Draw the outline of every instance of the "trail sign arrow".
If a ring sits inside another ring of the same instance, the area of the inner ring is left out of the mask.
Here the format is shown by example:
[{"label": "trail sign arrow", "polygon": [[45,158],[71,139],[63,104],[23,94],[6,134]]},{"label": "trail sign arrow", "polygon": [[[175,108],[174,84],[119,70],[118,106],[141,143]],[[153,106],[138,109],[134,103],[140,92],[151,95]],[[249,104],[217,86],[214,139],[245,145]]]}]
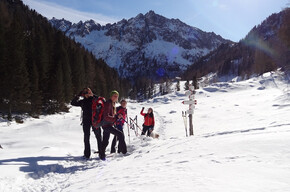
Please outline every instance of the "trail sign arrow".
[{"label": "trail sign arrow", "polygon": [[190,105],[195,104],[195,100],[186,100],[181,103],[185,104],[189,104]]}]

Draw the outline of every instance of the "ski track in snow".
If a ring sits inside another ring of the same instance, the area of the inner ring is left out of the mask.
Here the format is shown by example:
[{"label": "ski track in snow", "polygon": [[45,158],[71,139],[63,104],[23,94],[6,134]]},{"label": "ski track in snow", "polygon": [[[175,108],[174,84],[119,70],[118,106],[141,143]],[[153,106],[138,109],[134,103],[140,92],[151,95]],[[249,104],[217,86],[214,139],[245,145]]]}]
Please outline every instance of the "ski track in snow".
[{"label": "ski track in snow", "polygon": [[[128,148],[128,155],[116,154],[107,156],[107,161],[100,161],[95,153],[88,162],[81,159],[83,148],[82,138],[83,134],[79,119],[80,115],[80,109],[75,107],[71,108],[70,113],[43,117],[39,119],[29,119],[23,124],[12,123],[9,127],[5,121],[0,121],[1,146],[5,149],[0,149],[0,191],[6,192],[15,191],[29,192],[50,191],[156,191],[193,191],[205,192],[209,191],[250,192],[290,191],[290,166],[289,162],[290,156],[290,97],[289,86],[275,74],[266,74],[261,77],[239,82],[227,83],[216,83],[198,90],[196,96],[198,102],[193,118],[195,137],[185,137],[184,126],[180,111],[185,110],[189,107],[180,103],[188,98],[183,94],[184,90],[155,98],[143,103],[128,102],[128,113],[131,118],[138,114],[138,123],[142,128],[143,117],[139,115],[142,105],[146,108],[153,107],[156,121],[155,132],[160,134],[160,139],[155,139],[135,136],[131,129],[130,133],[131,137],[129,144],[127,125],[124,131]],[[91,134],[91,150],[97,149],[95,137]],[[109,154],[110,143],[105,153]]]}]

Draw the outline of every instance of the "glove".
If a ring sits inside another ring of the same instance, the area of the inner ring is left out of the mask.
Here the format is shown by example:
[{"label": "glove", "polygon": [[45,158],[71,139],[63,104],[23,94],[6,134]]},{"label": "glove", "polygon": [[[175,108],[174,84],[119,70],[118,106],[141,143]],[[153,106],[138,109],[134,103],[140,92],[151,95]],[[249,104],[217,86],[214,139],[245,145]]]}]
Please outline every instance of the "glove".
[{"label": "glove", "polygon": [[124,118],[123,117],[123,115],[122,114],[118,114],[118,119]]},{"label": "glove", "polygon": [[116,114],[115,117],[118,121],[120,119],[123,118],[122,114]]}]

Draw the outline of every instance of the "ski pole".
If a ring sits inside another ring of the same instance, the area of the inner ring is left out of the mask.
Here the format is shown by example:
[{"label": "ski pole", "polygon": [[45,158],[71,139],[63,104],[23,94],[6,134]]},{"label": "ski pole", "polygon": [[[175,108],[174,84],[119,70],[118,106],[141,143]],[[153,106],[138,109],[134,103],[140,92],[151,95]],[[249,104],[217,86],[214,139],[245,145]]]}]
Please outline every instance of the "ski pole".
[{"label": "ski pole", "polygon": [[185,127],[186,137],[188,137],[187,128],[187,118],[186,120],[187,116],[186,118],[186,112],[182,111],[182,115]]},{"label": "ski pole", "polygon": [[[130,116],[130,120],[132,120],[135,125],[142,131],[142,130],[138,125],[135,121],[134,123],[134,121]],[[128,124],[129,124],[125,119],[121,118],[122,119]]]},{"label": "ski pole", "polygon": [[[137,129],[138,127],[141,132],[142,132],[142,130],[138,125],[137,123],[133,121],[133,122],[137,127]],[[130,119],[131,119],[131,118],[130,117]]]},{"label": "ski pole", "polygon": [[[129,122],[122,118],[120,119],[123,119],[127,124],[128,125],[131,127],[133,127],[135,125],[130,123],[129,123]],[[138,134],[135,129],[134,127],[134,129],[135,135],[138,136]],[[130,122],[132,121],[132,118],[130,118]],[[134,123],[135,123],[135,122],[134,121]],[[137,124],[137,126],[138,126],[138,125]]]},{"label": "ski pole", "polygon": [[[137,116],[138,115],[136,115],[133,121],[138,127]],[[138,129],[136,129],[137,133],[138,135]]]},{"label": "ski pole", "polygon": [[130,120],[130,124],[129,124],[131,129],[133,129],[136,137],[138,136],[138,133],[136,131],[134,123],[133,125],[131,118]]},{"label": "ski pole", "polygon": [[[128,133],[129,141],[129,145],[130,143],[130,132],[129,125],[127,122]],[[126,117],[128,123],[128,117],[128,116]]]}]

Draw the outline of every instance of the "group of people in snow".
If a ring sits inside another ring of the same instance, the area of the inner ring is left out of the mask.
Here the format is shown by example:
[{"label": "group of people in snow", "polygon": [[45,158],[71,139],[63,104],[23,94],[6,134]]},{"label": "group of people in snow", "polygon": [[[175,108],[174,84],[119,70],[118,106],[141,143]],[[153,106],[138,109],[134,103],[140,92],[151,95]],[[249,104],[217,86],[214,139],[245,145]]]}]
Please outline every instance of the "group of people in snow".
[{"label": "group of people in snow", "polygon": [[[103,111],[101,115],[101,120],[107,123],[103,123],[101,127],[97,127],[92,126],[92,114],[93,116],[92,106],[93,100],[98,97],[94,94],[90,88],[84,88],[80,93],[73,98],[71,105],[78,106],[82,108],[82,122],[84,137],[84,158],[89,159],[91,155],[90,140],[90,134],[91,128],[95,135],[97,141],[98,149],[99,156],[101,160],[105,160],[106,156],[105,152],[109,142],[110,135],[113,134],[114,136],[111,147],[111,153],[116,153],[116,144],[118,140],[118,145],[117,152],[125,154],[127,153],[127,147],[123,130],[124,124],[126,123],[127,109],[127,103],[125,99],[121,100],[120,106],[116,107],[119,97],[119,93],[115,90],[110,93],[110,98],[106,100],[103,107]],[[153,131],[155,122],[154,119],[153,109],[149,108],[147,113],[144,113],[144,106],[141,111],[141,115],[144,116],[144,120],[143,129],[141,134],[144,135],[150,136],[151,132]]]}]

